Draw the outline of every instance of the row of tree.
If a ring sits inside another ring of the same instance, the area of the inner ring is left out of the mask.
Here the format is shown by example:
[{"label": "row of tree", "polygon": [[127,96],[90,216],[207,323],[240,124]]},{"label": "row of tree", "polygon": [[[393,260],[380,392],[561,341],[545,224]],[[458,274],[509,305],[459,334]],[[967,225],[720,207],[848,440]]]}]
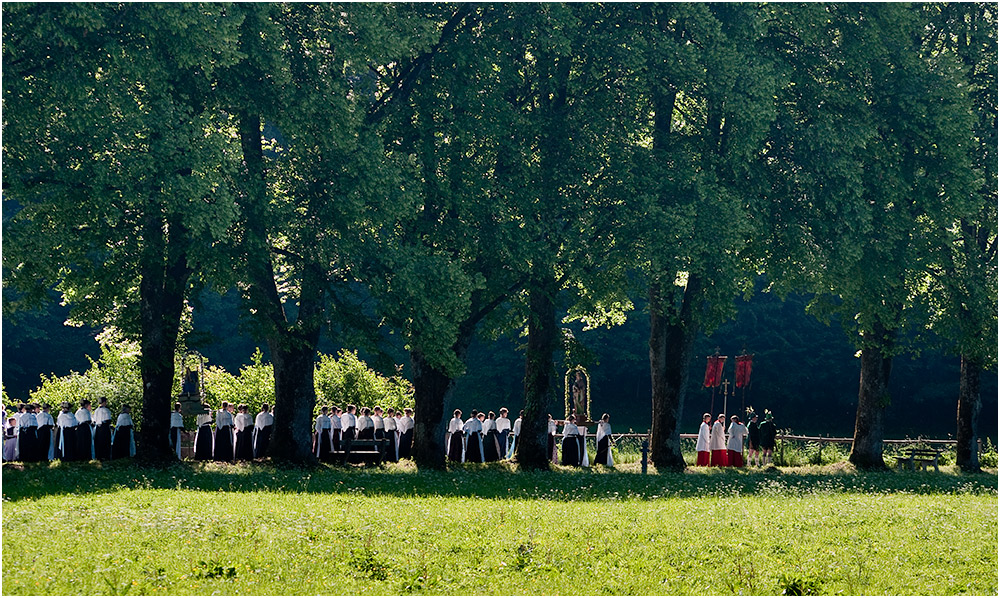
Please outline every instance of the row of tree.
[{"label": "row of tree", "polygon": [[525,330],[525,414],[517,458],[526,467],[546,467],[544,414],[560,394],[554,356],[564,341],[557,313],[597,326],[620,323],[639,295],[649,303],[653,459],[660,468],[683,468],[678,431],[695,336],[731,316],[734,299],[764,273],[775,292],[814,292],[812,311],[822,318],[837,316],[862,356],[853,462],[862,467],[882,466],[882,429],[892,361],[915,331],[933,329],[963,361],[958,415],[959,463],[974,470],[979,373],[996,363],[996,13],[991,4],[464,4],[4,5],[4,231],[5,311],[37,304],[55,286],[81,321],[112,323],[141,342],[143,450],[150,459],[169,455],[166,433],[176,346],[188,299],[205,285],[238,286],[273,359],[276,413],[272,458],[308,462],[317,342],[323,329],[347,340],[387,326],[404,334],[411,359],[416,408],[415,457],[421,466],[443,467],[444,406],[476,333]]}]

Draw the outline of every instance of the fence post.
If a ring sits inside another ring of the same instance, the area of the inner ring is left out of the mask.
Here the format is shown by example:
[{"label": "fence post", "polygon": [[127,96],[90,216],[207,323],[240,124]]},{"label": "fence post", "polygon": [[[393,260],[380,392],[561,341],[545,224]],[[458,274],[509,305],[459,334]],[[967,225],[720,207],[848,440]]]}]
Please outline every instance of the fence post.
[{"label": "fence post", "polygon": [[641,445],[642,455],[641,468],[642,474],[647,474],[647,464],[649,445],[649,438],[647,435],[643,440]]}]

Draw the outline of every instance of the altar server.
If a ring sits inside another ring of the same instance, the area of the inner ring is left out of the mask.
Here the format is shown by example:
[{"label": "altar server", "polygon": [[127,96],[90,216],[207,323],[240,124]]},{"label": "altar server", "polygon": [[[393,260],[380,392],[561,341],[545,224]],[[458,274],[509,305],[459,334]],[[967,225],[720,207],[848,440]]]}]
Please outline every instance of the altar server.
[{"label": "altar server", "polygon": [[134,433],[134,423],[130,414],[131,410],[129,405],[126,404],[122,406],[122,410],[117,419],[113,435],[112,446],[112,459],[128,457],[134,457],[136,451]]},{"label": "altar server", "polygon": [[447,432],[446,442],[448,459],[454,462],[464,462],[465,455],[464,434],[464,423],[462,419],[462,411],[456,408],[453,413],[454,417],[450,420]]},{"label": "altar server", "polygon": [[202,405],[204,412],[198,415],[196,419],[196,430],[194,460],[211,460],[214,452],[214,439],[211,425],[213,420],[212,412],[210,407],[206,402]]},{"label": "altar server", "polygon": [[249,407],[245,404],[240,404],[237,410],[238,412],[234,419],[234,429],[236,438],[235,443],[234,456],[236,460],[247,461],[252,461],[254,457],[253,444],[254,418],[248,412]]},{"label": "altar server", "polygon": [[48,403],[41,404],[41,411],[35,416],[38,424],[38,438],[40,454],[43,454],[43,460],[51,460],[55,458],[55,436],[54,431],[55,425],[55,421],[49,411],[51,407]]},{"label": "altar server", "polygon": [[315,456],[321,460],[328,460],[331,448],[331,422],[328,415],[328,406],[323,406],[320,413],[316,418],[314,427],[315,435],[315,439],[313,449]]},{"label": "altar server", "polygon": [[230,404],[223,400],[221,408],[216,414],[216,425],[215,440],[213,450],[213,457],[214,461],[232,462],[234,457],[233,452],[233,435],[232,431],[234,422]]},{"label": "altar server", "polygon": [[399,454],[400,458],[410,458],[412,453],[412,443],[414,426],[413,411],[411,408],[405,408],[403,417],[401,417],[398,423],[399,437]]},{"label": "altar server", "polygon": [[703,415],[703,420],[700,426],[696,443],[696,466],[710,466],[710,456],[711,416],[708,412]]},{"label": "altar server", "polygon": [[85,399],[81,403],[81,407],[76,411],[75,415],[77,422],[77,427],[76,431],[77,439],[77,455],[78,459],[88,461],[94,459],[94,448],[92,422],[92,416],[90,408],[91,402]]},{"label": "altar server", "polygon": [[741,467],[744,465],[743,454],[743,445],[744,439],[748,433],[746,426],[740,422],[738,416],[734,415],[731,418],[731,423],[728,431],[729,437],[727,445],[727,455],[728,465],[734,467]]},{"label": "altar server", "polygon": [[563,436],[562,447],[562,465],[577,466],[581,465],[581,456],[578,427],[575,424],[575,416],[571,414],[564,422],[562,432]]},{"label": "altar server", "polygon": [[101,460],[111,459],[112,433],[112,415],[111,411],[108,407],[108,399],[100,396],[98,408],[93,412],[92,419],[94,426],[94,450],[95,458]]},{"label": "altar server", "polygon": [[597,451],[595,457],[595,463],[611,467],[614,465],[613,458],[610,446],[611,433],[610,418],[609,414],[605,413],[598,424],[596,436]]},{"label": "altar server", "polygon": [[386,417],[383,418],[384,422],[384,434],[387,441],[386,450],[385,454],[387,459],[393,462],[398,462],[399,458],[398,451],[398,444],[397,421],[395,417],[394,409],[390,408],[386,412]]},{"label": "altar server", "polygon": [[273,414],[271,414],[269,404],[265,403],[261,407],[261,412],[256,415],[254,426],[254,431],[253,446],[255,458],[261,458],[265,456],[268,447],[274,419]]},{"label": "altar server", "polygon": [[178,459],[182,459],[182,433],[184,429],[184,420],[181,411],[182,404],[179,402],[174,403],[174,410],[170,416],[170,422],[169,435],[171,444]]},{"label": "altar server", "polygon": [[495,413],[490,411],[488,415],[483,422],[483,430],[484,462],[491,462],[499,461],[504,453],[501,452],[500,437],[498,433]]},{"label": "altar server", "polygon": [[463,430],[465,434],[465,461],[483,463],[482,423],[479,418],[479,413],[474,409],[470,418],[463,426]]},{"label": "altar server", "polygon": [[71,405],[67,402],[61,403],[61,410],[56,420],[57,430],[57,445],[58,451],[57,456],[63,461],[72,461],[77,459],[77,439],[76,435],[77,421],[75,416],[71,409]]},{"label": "altar server", "polygon": [[711,466],[727,466],[727,459],[726,439],[725,430],[725,414],[720,414],[712,427],[710,439],[711,461]]}]

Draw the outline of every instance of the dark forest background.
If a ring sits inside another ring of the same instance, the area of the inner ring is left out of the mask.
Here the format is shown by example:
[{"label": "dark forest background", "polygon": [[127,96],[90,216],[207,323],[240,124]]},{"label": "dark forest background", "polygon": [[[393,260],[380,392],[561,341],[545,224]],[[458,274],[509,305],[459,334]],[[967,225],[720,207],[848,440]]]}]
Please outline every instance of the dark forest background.
[{"label": "dark forest background", "polygon": [[[700,335],[683,419],[683,431],[695,433],[702,414],[712,406],[712,392],[702,387],[705,357],[718,349],[728,357],[724,377],[732,382],[736,356],[744,348],[755,355],[751,387],[730,396],[728,414],[738,413],[743,405],[774,412],[778,427],[809,435],[852,436],[857,405],[859,362],[842,328],[835,322],[828,326],[804,312],[809,297],[793,294],[783,300],[771,293],[758,293],[748,300],[737,299],[737,316],[709,336]],[[592,357],[587,365],[592,381],[592,414],[610,413],[615,431],[647,432],[650,425],[650,386],[648,353],[649,323],[644,304],[639,303],[622,326],[584,331],[579,323],[564,324]],[[3,320],[3,386],[12,399],[25,399],[39,384],[39,376],[87,370],[87,355],[96,358],[100,352],[93,328],[64,326],[69,309],[53,303],[47,309]],[[886,438],[917,437],[949,438],[954,435],[959,371],[959,359],[928,346],[918,346],[894,361],[891,382],[892,402],[887,411]],[[470,348],[467,373],[458,380],[453,405],[446,405],[446,413],[455,408],[496,410],[503,405],[515,413],[523,406],[524,340],[508,335],[495,340],[478,336]],[[266,344],[254,338],[248,325],[240,320],[241,306],[237,293],[222,294],[208,290],[198,297],[188,344],[202,352],[210,363],[235,374],[259,346],[267,356]],[[363,358],[384,374],[393,374],[395,364],[404,364],[404,375],[409,375],[409,361],[399,336],[384,334],[377,350],[359,350]],[[998,390],[996,371],[983,376],[980,434],[997,440]],[[323,336],[319,352],[332,354],[342,347]],[[714,413],[722,412],[722,389],[716,392]],[[561,406],[552,405],[553,413],[558,418]]]}]

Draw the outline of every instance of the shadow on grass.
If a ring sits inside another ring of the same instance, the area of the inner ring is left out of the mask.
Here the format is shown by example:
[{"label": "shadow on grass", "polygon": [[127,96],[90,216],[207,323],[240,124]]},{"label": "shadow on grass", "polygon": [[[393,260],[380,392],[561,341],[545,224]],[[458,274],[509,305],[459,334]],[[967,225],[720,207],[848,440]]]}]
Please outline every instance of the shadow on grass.
[{"label": "shadow on grass", "polygon": [[137,488],[183,491],[271,492],[380,495],[400,497],[473,497],[482,499],[547,500],[559,501],[648,500],[705,496],[773,495],[777,497],[813,493],[997,494],[997,471],[972,475],[950,470],[939,472],[859,472],[842,462],[825,467],[748,469],[690,468],[682,472],[640,474],[637,464],[616,469],[597,467],[590,470],[557,466],[549,471],[521,471],[509,463],[459,465],[445,471],[419,471],[409,462],[368,468],[319,465],[313,468],[295,468],[265,464],[177,463],[164,468],[145,468],[129,462],[56,463],[2,465],[3,501],[15,501],[53,495],[83,495]]}]

